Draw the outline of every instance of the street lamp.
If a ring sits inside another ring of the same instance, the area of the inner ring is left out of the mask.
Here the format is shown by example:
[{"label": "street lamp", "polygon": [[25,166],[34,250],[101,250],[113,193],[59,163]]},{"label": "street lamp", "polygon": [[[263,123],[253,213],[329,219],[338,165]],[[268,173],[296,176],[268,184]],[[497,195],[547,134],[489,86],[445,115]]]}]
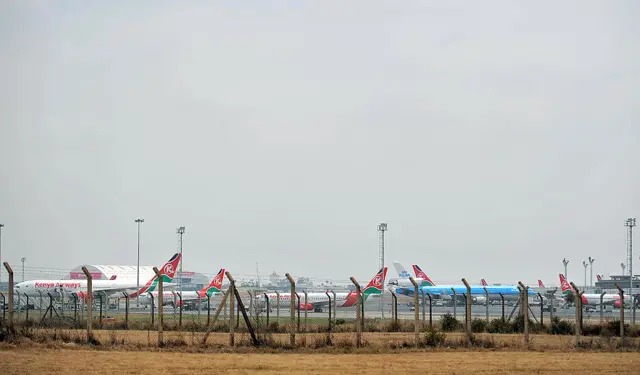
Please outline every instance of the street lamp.
[{"label": "street lamp", "polygon": [[179,236],[179,252],[181,256],[180,263],[180,280],[179,282],[180,296],[182,296],[183,280],[183,250],[182,243],[183,235],[185,232],[185,228],[186,227],[182,226],[177,229],[177,232]]},{"label": "street lamp", "polygon": [[[140,264],[140,227],[141,223],[145,223],[143,218],[138,218],[134,221],[137,223],[137,289],[139,292],[140,288],[139,270]],[[136,304],[138,308],[139,306],[139,293],[136,293]]]},{"label": "street lamp", "polygon": [[583,261],[584,271],[584,284],[583,284],[586,289],[586,282],[587,276],[586,278],[588,263],[585,261]]},{"label": "street lamp", "polygon": [[565,279],[567,279],[568,281],[567,266],[569,262],[570,261],[565,258],[564,257],[562,262],[564,266],[564,272],[565,270],[564,275]]},{"label": "street lamp", "polygon": [[25,263],[27,258],[26,257],[22,257],[21,259],[22,265],[22,282],[24,282],[24,273],[25,273],[24,269]]},{"label": "street lamp", "polygon": [[593,268],[593,264],[595,261],[595,259],[591,257],[588,258],[588,259],[590,266],[590,287],[593,287],[593,273],[592,275]]}]

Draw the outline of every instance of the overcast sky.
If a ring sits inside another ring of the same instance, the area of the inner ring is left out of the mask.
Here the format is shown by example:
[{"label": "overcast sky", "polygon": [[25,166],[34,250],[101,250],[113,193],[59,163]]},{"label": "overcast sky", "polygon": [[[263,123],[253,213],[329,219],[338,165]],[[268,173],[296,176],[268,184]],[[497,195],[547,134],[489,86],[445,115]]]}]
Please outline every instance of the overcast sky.
[{"label": "overcast sky", "polygon": [[261,272],[342,279],[355,276],[365,282],[375,274],[378,264],[378,222],[388,221],[386,262],[418,263],[435,281],[486,280],[490,282],[542,281],[557,285],[563,257],[569,258],[569,278],[583,284],[582,260],[595,256],[594,273],[617,274],[626,256],[624,219],[640,214],[640,110],[638,89],[640,85],[639,4],[633,1],[450,2],[436,1],[291,1],[193,2],[5,1],[0,4],[0,214],[3,259],[17,266],[24,255],[30,267],[72,268],[82,264],[136,264],[136,217],[142,216],[141,264],[160,265],[176,251],[176,227],[185,225],[184,268],[210,274],[225,266],[234,274],[254,274],[257,261]]}]

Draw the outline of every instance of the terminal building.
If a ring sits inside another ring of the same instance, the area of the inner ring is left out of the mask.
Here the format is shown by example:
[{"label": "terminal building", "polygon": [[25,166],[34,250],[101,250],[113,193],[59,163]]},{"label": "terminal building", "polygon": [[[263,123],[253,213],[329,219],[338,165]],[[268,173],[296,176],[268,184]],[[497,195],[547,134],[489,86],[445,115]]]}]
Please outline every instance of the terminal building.
[{"label": "terminal building", "polygon": [[[605,280],[603,279],[599,281],[596,281],[595,286],[597,292],[618,293],[616,286],[617,283],[625,292],[628,292],[630,281],[630,275],[611,275],[609,280]],[[633,282],[634,294],[640,293],[640,275],[634,275],[632,282]]]},{"label": "terminal building", "polygon": [[[114,276],[119,280],[128,280],[135,281],[137,276],[137,267],[129,265],[84,265],[88,270],[94,280],[108,280]],[[183,290],[198,290],[209,284],[209,278],[203,274],[184,270],[183,273]],[[146,284],[154,275],[153,267],[147,266],[140,266],[140,285]],[[67,277],[70,279],[84,279],[86,278],[82,270],[82,265],[71,270]],[[179,282],[180,278],[180,273],[178,269],[173,283]]]}]

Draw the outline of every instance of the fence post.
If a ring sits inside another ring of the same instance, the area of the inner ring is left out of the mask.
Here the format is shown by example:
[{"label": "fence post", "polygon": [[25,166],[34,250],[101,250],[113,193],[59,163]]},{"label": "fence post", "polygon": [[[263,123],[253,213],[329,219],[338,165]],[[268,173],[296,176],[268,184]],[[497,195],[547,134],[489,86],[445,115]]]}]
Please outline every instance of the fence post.
[{"label": "fence post", "polygon": [[423,292],[422,295],[422,326],[423,328],[426,327],[426,293]]},{"label": "fence post", "polygon": [[179,299],[179,307],[178,305],[179,311],[179,321],[178,325],[180,329],[182,326],[183,305],[183,300],[182,295],[180,292],[176,292],[177,295]]},{"label": "fence post", "polygon": [[451,288],[451,289],[453,293],[453,303],[454,319],[457,319],[457,294],[454,288]]},{"label": "fence post", "polygon": [[[74,298],[74,328],[78,328],[77,316],[78,298],[78,294],[76,293],[72,293],[72,295]],[[42,318],[41,319],[42,321]]]},{"label": "fence post", "polygon": [[557,286],[551,293],[550,291],[551,299],[551,303],[549,311],[550,322],[550,326],[552,330],[553,328],[553,311],[555,307],[555,294],[557,291]]},{"label": "fence post", "polygon": [[8,273],[8,293],[9,305],[8,303],[9,320],[8,325],[10,330],[13,330],[14,303],[14,274],[12,269],[8,262],[3,262],[4,266]]},{"label": "fence post", "polygon": [[85,275],[87,279],[87,338],[87,342],[93,342],[92,327],[92,312],[93,298],[92,275],[84,265],[83,265],[82,270]]},{"label": "fence post", "polygon": [[226,310],[227,300],[233,291],[231,289],[227,289],[222,295],[220,303],[217,308],[213,318],[208,327],[202,340],[202,344],[206,344],[208,338],[211,332],[216,321],[221,314],[224,308]]},{"label": "fence post", "polygon": [[[432,329],[433,329],[433,324],[432,317],[433,319],[432,312],[432,297],[430,293],[425,293],[429,299],[429,328]],[[423,308],[424,310],[424,305]],[[396,309],[397,311],[397,306]]]},{"label": "fence post", "polygon": [[164,323],[163,316],[163,306],[164,302],[163,289],[163,276],[156,266],[152,268],[157,278],[158,282],[158,315],[159,319],[158,330],[158,347],[162,347],[164,345],[163,336],[163,327]]},{"label": "fence post", "polygon": [[125,300],[125,318],[124,329],[128,329],[129,311],[129,294],[125,292],[123,292],[123,293]]},{"label": "fence post", "polygon": [[624,290],[617,284],[615,284],[615,285],[619,292],[620,300],[620,333],[621,347],[624,347]]},{"label": "fence post", "polygon": [[329,303],[328,304],[329,311],[328,326],[328,332],[330,336],[331,330],[331,325],[332,327],[331,320],[332,301],[332,300],[331,296],[330,296],[328,291],[325,291],[326,296],[327,295]]},{"label": "fence post", "polygon": [[[3,316],[3,320],[6,319],[6,309],[4,307],[6,306],[6,302],[4,294],[0,292],[0,296],[2,297],[2,304],[3,308],[2,310]],[[42,315],[42,309],[40,309],[41,313]]]},{"label": "fence post", "polygon": [[539,293],[537,293],[538,296],[540,300],[540,324],[541,328],[544,328],[544,301],[543,296]]},{"label": "fence post", "polygon": [[391,311],[391,315],[392,321],[393,323],[396,319],[395,318],[395,305],[397,298],[394,291],[390,290],[390,292],[392,296]]},{"label": "fence post", "polygon": [[603,300],[604,296],[606,293],[606,291],[600,294],[600,324],[602,324],[604,320],[604,305]]},{"label": "fence post", "polygon": [[280,292],[278,291],[276,291],[276,305],[277,303],[276,310],[277,310],[276,312],[277,324],[280,325]]},{"label": "fence post", "polygon": [[155,324],[155,316],[154,312],[155,308],[155,303],[153,294],[150,292],[148,293],[151,303],[150,313],[151,315],[151,326],[154,326]]},{"label": "fence post", "polygon": [[356,296],[356,347],[361,347],[361,336],[362,332],[361,319],[361,306],[360,302],[361,294],[361,289],[359,284],[354,277],[350,277],[351,282],[355,285],[356,291],[355,290]]},{"label": "fence post", "polygon": [[53,317],[52,317],[54,309],[53,302],[53,297],[51,293],[49,292],[48,291],[49,301],[49,319],[50,325],[53,325]]},{"label": "fence post", "polygon": [[308,312],[306,307],[308,306],[308,294],[306,290],[304,291],[305,301],[305,313],[304,317],[305,329],[305,333],[309,332],[308,331],[308,319],[307,321],[308,316]]},{"label": "fence post", "polygon": [[265,298],[266,308],[266,321],[267,331],[269,327],[270,306],[270,300],[267,293],[263,293]]},{"label": "fence post", "polygon": [[175,291],[171,291],[171,292],[173,296],[173,321],[175,325],[176,318],[177,302],[177,296]]},{"label": "fence post", "polygon": [[505,319],[505,312],[504,295],[501,293],[499,293],[501,300],[501,318],[503,322]]},{"label": "fence post", "polygon": [[471,292],[471,288],[465,278],[461,279],[467,290],[466,297],[466,308],[465,319],[466,321],[465,328],[467,335],[467,346],[471,346],[472,335],[471,324],[471,305],[472,301]]},{"label": "fence post", "polygon": [[29,319],[29,297],[26,292],[24,294],[26,298],[26,303],[25,307],[26,311],[26,321],[30,320]]},{"label": "fence post", "polygon": [[521,281],[518,281],[518,285],[520,286],[522,298],[521,308],[523,311],[523,318],[524,340],[524,344],[526,347],[529,343],[529,320],[528,293],[529,287],[524,285]]},{"label": "fence post", "polygon": [[[632,306],[629,307],[632,309],[632,317],[631,324],[634,325],[635,325],[636,319],[636,303],[637,295],[632,295],[634,296],[630,296]],[[28,304],[28,301],[27,302]]]},{"label": "fence post", "polygon": [[231,277],[230,277],[229,273],[225,273],[230,282],[228,291],[229,295],[229,345],[233,347],[235,343],[234,325],[234,318],[235,312],[234,314],[235,302],[235,280]]},{"label": "fence post", "polygon": [[102,310],[103,308],[102,304],[103,304],[102,296],[99,292],[97,293],[99,300],[100,305],[99,308],[99,324],[100,330],[102,327]]},{"label": "fence post", "polygon": [[[300,313],[301,309],[300,302],[300,297],[298,293],[297,292],[295,293],[297,300],[297,304],[298,308],[297,315],[297,331],[299,334],[300,330]],[[306,310],[306,305],[305,307],[305,312]]]},{"label": "fence post", "polygon": [[334,324],[335,326],[336,318],[337,308],[337,304],[336,293],[332,290],[331,292],[333,296],[333,318]]},{"label": "fence post", "polygon": [[419,294],[418,296],[419,290],[418,285],[414,278],[411,275],[409,279],[412,284],[413,284],[414,288],[414,302],[415,306],[414,317],[414,332],[416,348],[420,345],[420,337],[419,330],[420,332],[419,307]]},{"label": "fence post", "polygon": [[483,288],[485,292],[485,297],[486,321],[489,322],[489,295],[488,291],[486,287],[483,287]]},{"label": "fence post", "polygon": [[575,328],[575,345],[579,346],[582,324],[581,325],[582,316],[581,318],[582,312],[582,303],[581,298],[582,294],[574,283],[570,282],[571,287],[573,288],[575,305],[575,317],[576,321]]},{"label": "fence post", "polygon": [[288,280],[289,280],[291,289],[290,292],[290,346],[295,349],[295,298],[296,294],[295,285],[295,281],[288,272],[285,275]]},{"label": "fence post", "polygon": [[210,303],[211,295],[207,293],[207,326],[211,325],[210,324]]},{"label": "fence post", "polygon": [[254,296],[252,292],[251,291],[247,291],[248,294],[250,298],[249,301],[249,316],[252,317],[253,315],[253,302]]}]

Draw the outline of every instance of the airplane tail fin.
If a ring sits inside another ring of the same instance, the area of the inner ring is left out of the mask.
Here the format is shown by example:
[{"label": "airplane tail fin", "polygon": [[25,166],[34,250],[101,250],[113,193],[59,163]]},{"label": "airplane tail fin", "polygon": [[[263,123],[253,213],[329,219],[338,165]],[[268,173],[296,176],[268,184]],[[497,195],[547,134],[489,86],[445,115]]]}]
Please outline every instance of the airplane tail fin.
[{"label": "airplane tail fin", "polygon": [[214,293],[217,293],[221,291],[223,281],[225,274],[225,269],[222,267],[216,275],[212,280],[209,285],[203,288],[198,293],[203,296],[210,296]]},{"label": "airplane tail fin", "polygon": [[398,274],[399,277],[404,278],[408,278],[411,276],[410,274],[403,265],[396,261],[394,261],[393,264],[395,269]]},{"label": "airplane tail fin", "polygon": [[386,279],[387,266],[380,270],[362,291],[364,300],[366,300],[370,294],[382,294],[383,290],[384,280]]},{"label": "airplane tail fin", "polygon": [[543,282],[541,282],[543,281],[539,279],[538,282],[538,287],[541,288],[545,288],[545,286]]},{"label": "airplane tail fin", "polygon": [[569,283],[565,278],[563,274],[559,274],[560,281],[561,285],[562,294],[565,295],[572,293],[572,289]]},{"label": "airplane tail fin", "polygon": [[112,275],[112,277],[108,280],[116,280],[117,276],[118,275]]},{"label": "airplane tail fin", "polygon": [[[181,254],[175,253],[170,259],[160,270],[161,275],[163,279],[163,282],[172,282],[175,275],[181,258]],[[158,283],[157,276],[154,275],[141,289],[131,294],[130,293],[130,297],[136,297],[142,294],[154,291],[156,288]]]},{"label": "airplane tail fin", "polygon": [[597,281],[601,281],[602,280],[602,276],[597,274],[596,277],[597,275]]},{"label": "airplane tail fin", "polygon": [[481,282],[482,286],[489,286],[485,279],[481,279]]},{"label": "airplane tail fin", "polygon": [[417,278],[422,278],[426,283],[432,285],[430,286],[434,286],[436,285],[421,269],[418,265],[414,264],[415,265],[412,265],[414,272]]}]

